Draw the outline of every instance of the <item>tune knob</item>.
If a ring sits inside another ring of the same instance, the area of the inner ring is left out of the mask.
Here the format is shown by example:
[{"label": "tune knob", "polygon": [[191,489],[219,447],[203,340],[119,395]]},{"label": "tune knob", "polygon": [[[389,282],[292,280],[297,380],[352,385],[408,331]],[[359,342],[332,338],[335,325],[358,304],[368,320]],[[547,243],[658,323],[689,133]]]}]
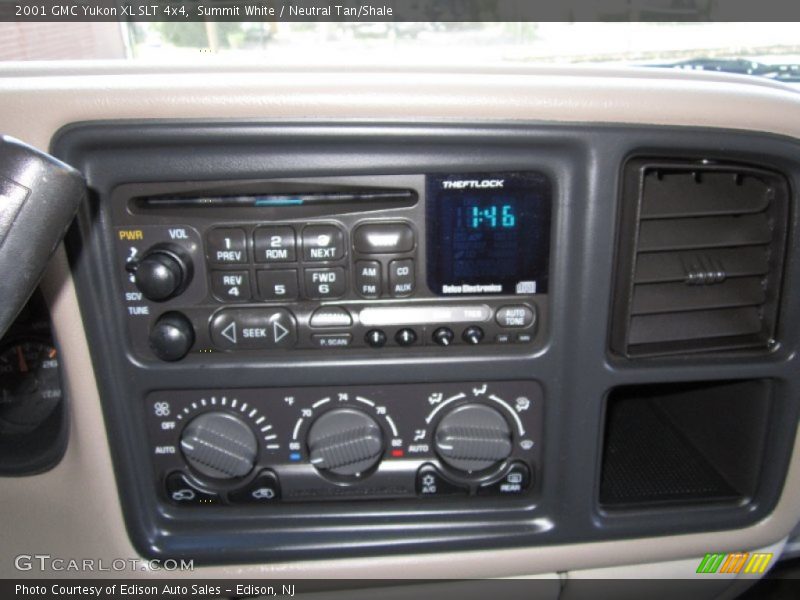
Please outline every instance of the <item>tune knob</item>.
[{"label": "tune knob", "polygon": [[195,335],[193,326],[190,320],[182,313],[173,311],[160,316],[151,329],[148,341],[151,349],[158,358],[170,362],[180,360],[187,355],[195,341]]},{"label": "tune knob", "polygon": [[201,475],[219,479],[229,479],[243,477],[252,470],[257,456],[257,439],[251,428],[240,417],[221,411],[214,411],[202,414],[190,421],[182,433],[180,445],[186,461]]},{"label": "tune knob", "polygon": [[193,270],[191,261],[183,248],[172,244],[159,244],[145,251],[140,260],[128,266],[128,270],[134,274],[136,286],[148,300],[160,302],[167,300],[181,293],[188,285],[191,280]]},{"label": "tune knob", "polygon": [[309,430],[307,440],[310,461],[318,470],[341,476],[359,476],[373,467],[380,461],[384,448],[383,436],[380,426],[372,417],[359,410],[350,408],[340,408],[325,413],[314,422]]},{"label": "tune knob", "polygon": [[437,426],[434,441],[436,450],[441,460],[454,469],[470,473],[487,469],[506,459],[512,451],[511,430],[507,422],[499,412],[493,408],[482,404],[473,403],[464,405],[445,415]]}]

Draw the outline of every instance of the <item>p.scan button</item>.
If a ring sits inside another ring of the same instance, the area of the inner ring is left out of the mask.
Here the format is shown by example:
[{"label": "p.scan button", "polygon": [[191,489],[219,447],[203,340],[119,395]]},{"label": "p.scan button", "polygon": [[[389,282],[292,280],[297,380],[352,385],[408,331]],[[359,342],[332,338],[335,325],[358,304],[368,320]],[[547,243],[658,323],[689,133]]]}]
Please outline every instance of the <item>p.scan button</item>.
[{"label": "p.scan button", "polygon": [[287,310],[279,308],[273,309],[224,309],[215,314],[210,325],[211,338],[216,347],[223,350],[252,349],[265,349],[292,348],[297,342],[297,333],[296,322],[292,314]]}]

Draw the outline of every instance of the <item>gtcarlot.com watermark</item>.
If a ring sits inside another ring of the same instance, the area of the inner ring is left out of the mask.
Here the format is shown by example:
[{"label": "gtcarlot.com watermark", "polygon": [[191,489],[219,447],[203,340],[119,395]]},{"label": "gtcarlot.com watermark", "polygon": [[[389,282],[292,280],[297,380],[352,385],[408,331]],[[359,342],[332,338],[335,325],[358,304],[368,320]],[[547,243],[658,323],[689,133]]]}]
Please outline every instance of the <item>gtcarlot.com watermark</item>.
[{"label": "gtcarlot.com watermark", "polygon": [[18,571],[63,572],[77,572],[81,573],[104,572],[159,571],[194,571],[194,560],[160,559],[147,560],[139,558],[67,558],[57,557],[47,554],[20,554],[15,557],[14,566]]}]

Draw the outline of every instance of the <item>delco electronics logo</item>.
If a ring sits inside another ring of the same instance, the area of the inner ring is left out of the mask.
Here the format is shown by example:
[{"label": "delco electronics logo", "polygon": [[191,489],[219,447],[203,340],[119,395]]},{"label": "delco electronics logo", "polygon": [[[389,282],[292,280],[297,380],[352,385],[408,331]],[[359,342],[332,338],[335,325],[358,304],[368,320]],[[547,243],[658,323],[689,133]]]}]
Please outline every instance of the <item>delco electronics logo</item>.
[{"label": "delco electronics logo", "polygon": [[485,189],[504,188],[504,179],[485,179],[483,180],[466,180],[444,181],[442,183],[443,189],[463,189],[467,188],[474,189]]},{"label": "delco electronics logo", "polygon": [[701,561],[696,571],[699,574],[738,574],[741,572],[748,574],[760,574],[765,572],[773,556],[773,553],[758,553],[737,552],[728,554],[720,553],[707,553]]}]

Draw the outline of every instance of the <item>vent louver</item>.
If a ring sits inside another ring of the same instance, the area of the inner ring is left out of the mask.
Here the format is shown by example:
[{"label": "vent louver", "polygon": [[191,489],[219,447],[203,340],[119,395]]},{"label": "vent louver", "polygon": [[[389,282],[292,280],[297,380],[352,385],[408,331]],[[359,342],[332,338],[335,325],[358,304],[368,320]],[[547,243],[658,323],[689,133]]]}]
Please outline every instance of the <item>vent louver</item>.
[{"label": "vent louver", "polygon": [[788,215],[788,185],[784,177],[768,171],[739,165],[635,160],[625,166],[620,244],[614,322],[611,341],[613,350],[628,357],[749,348],[768,348],[774,335]]}]

